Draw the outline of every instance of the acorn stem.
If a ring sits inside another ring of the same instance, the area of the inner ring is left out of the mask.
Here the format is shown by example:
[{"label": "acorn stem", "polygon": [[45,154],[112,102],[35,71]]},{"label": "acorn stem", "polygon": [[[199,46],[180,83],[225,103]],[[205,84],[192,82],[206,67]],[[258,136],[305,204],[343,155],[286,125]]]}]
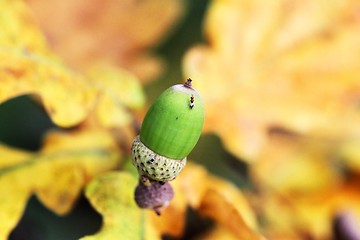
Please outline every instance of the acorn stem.
[{"label": "acorn stem", "polygon": [[158,208],[156,208],[154,209],[155,213],[159,216],[161,215],[161,211],[159,206]]},{"label": "acorn stem", "polygon": [[188,78],[186,82],[184,84],[185,87],[192,88],[192,82],[191,84],[192,80],[191,78]]},{"label": "acorn stem", "polygon": [[140,180],[143,185],[148,187],[152,185],[150,184],[152,184],[150,179],[143,175],[141,175],[140,178]]}]

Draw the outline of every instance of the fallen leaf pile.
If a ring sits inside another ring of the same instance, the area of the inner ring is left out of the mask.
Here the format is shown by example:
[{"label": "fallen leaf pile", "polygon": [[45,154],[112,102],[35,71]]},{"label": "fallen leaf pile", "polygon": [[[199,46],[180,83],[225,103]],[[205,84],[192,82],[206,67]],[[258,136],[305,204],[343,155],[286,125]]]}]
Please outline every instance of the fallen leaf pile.
[{"label": "fallen leaf pile", "polygon": [[358,185],[359,164],[360,114],[359,108],[360,92],[360,1],[293,1],[287,0],[277,1],[255,0],[257,1],[214,0],[211,4],[205,20],[205,34],[209,44],[192,47],[185,56],[183,63],[185,75],[197,80],[193,84],[202,94],[206,108],[205,131],[215,133],[221,137],[227,149],[240,159],[249,163],[251,177],[258,191],[252,200],[263,222],[263,232],[271,239],[331,239],[333,232],[333,219],[345,211],[351,211],[360,220],[359,205],[355,200],[359,194]]}]

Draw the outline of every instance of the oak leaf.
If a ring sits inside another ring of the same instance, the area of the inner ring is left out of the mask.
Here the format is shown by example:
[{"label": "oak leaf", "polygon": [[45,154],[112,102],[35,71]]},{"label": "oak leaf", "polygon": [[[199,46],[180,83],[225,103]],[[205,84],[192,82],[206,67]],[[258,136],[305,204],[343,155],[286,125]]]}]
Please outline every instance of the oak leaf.
[{"label": "oak leaf", "polygon": [[64,127],[74,126],[86,120],[93,111],[96,116],[95,121],[104,128],[123,127],[132,123],[132,116],[129,109],[139,109],[144,103],[144,93],[137,79],[129,73],[106,63],[98,63],[88,67],[83,74],[74,71],[64,65],[61,60],[50,51],[45,40],[42,32],[37,28],[36,23],[26,5],[21,1],[11,1],[5,0],[0,11],[1,16],[6,17],[6,21],[0,21],[0,26],[2,30],[0,34],[0,76],[1,80],[0,103],[17,96],[25,94],[33,94],[39,97],[49,115],[55,124]]},{"label": "oak leaf", "polygon": [[[144,102],[144,94],[138,81],[132,74],[109,65],[104,66],[100,64],[90,68],[83,74],[76,72],[65,66],[59,58],[50,51],[42,32],[38,28],[30,11],[23,1],[18,0],[14,1],[4,0],[1,5],[0,12],[0,77],[1,86],[0,91],[0,103],[17,96],[30,93],[35,99],[39,99],[54,123],[62,127],[70,127],[81,124],[78,128],[70,129],[66,132],[51,132],[46,136],[43,147],[37,152],[28,152],[12,148],[4,145],[0,145],[0,189],[2,193],[0,210],[0,239],[5,239],[21,217],[28,199],[32,194],[36,194],[43,204],[58,214],[64,214],[70,211],[81,190],[89,181],[100,173],[117,168],[121,159],[120,146],[134,136],[136,131],[132,125],[132,111],[140,108]],[[111,130],[117,130],[115,135]]]},{"label": "oak leaf", "polygon": [[[203,168],[190,162],[179,176],[171,184],[174,189],[175,195],[169,206],[162,212],[160,217],[154,212],[149,212],[149,210],[140,210],[136,205],[134,199],[134,189],[138,180],[133,177],[128,173],[115,173],[105,174],[94,180],[87,187],[86,194],[90,201],[99,212],[103,215],[104,219],[103,226],[100,232],[93,236],[82,239],[113,239],[117,237],[134,236],[132,239],[159,239],[164,234],[176,237],[181,237],[185,230],[186,214],[187,207],[192,207],[201,217],[213,219],[218,224],[219,228],[225,229],[226,235],[248,240],[263,239],[256,231],[257,223],[254,214],[240,190],[225,181],[212,176]],[[231,217],[231,221],[227,220]]]},{"label": "oak leaf", "polygon": [[100,176],[92,181],[86,188],[85,194],[91,203],[98,212],[103,215],[103,225],[100,231],[94,235],[81,238],[81,240],[112,239],[161,239],[161,235],[154,228],[150,222],[146,221],[146,216],[148,213],[138,208],[134,200],[134,190],[137,184],[138,180],[135,176],[127,172],[111,172]]},{"label": "oak leaf", "polygon": [[140,83],[134,75],[127,71],[113,66],[111,64],[103,62],[103,63],[98,62],[90,67],[85,71],[89,84],[93,85],[98,91],[98,93],[94,108],[93,116],[89,116],[89,118],[94,117],[96,123],[102,127],[110,129],[113,128],[121,128],[133,123],[133,118],[132,111],[140,111],[145,104],[145,95]]},{"label": "oak leaf", "polygon": [[[205,131],[218,134],[228,150],[240,159],[249,163],[251,178],[254,182],[257,190],[256,198],[258,214],[265,222],[263,233],[271,239],[303,239],[307,237],[318,239],[329,239],[333,236],[331,223],[334,217],[334,211],[345,205],[357,213],[357,205],[352,201],[357,195],[357,191],[346,192],[342,191],[352,186],[347,180],[349,172],[358,174],[360,168],[358,163],[360,131],[359,123],[360,67],[360,20],[358,12],[360,5],[358,1],[272,1],[258,0],[254,1],[214,0],[209,7],[205,23],[205,34],[208,41],[207,45],[195,46],[185,55],[183,63],[185,75],[193,78],[194,86],[201,92],[206,108]],[[333,199],[342,199],[340,203],[334,203]]]},{"label": "oak leaf", "polygon": [[80,194],[82,189],[87,183],[91,179],[101,173],[108,171],[117,167],[121,159],[121,154],[111,134],[105,131],[89,131],[56,132],[55,131],[48,133],[44,141],[44,145],[40,151],[35,153],[18,150],[2,145],[0,147],[0,155],[3,159],[0,170],[0,189],[1,193],[0,200],[0,222],[2,223],[0,227],[0,239],[5,239],[19,220],[26,205],[28,198],[35,193],[42,203],[50,209],[58,214],[64,214],[70,211],[74,203]]},{"label": "oak leaf", "polygon": [[49,50],[42,34],[36,25],[26,5],[21,1],[17,1],[3,0],[0,15],[3,19],[0,22],[0,27],[2,30],[0,34],[0,77],[1,81],[0,96],[0,103],[10,98],[29,93],[36,94],[41,97],[45,108],[54,122],[61,126],[68,127],[79,123],[85,118],[90,108],[95,95],[94,89],[86,83],[82,76],[65,67],[57,57]]}]

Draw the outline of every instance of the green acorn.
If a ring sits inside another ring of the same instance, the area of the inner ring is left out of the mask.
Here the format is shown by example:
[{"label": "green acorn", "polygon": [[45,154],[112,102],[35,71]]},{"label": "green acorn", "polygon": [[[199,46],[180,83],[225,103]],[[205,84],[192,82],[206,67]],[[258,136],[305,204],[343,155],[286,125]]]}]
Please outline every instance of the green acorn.
[{"label": "green acorn", "polygon": [[197,91],[192,88],[191,78],[186,83],[172,86],[163,92],[154,102],[149,109],[143,121],[139,136],[134,140],[132,148],[132,158],[134,166],[137,167],[140,176],[145,176],[153,181],[166,182],[172,180],[177,176],[185,165],[187,156],[192,150],[196,144],[200,136],[204,121],[204,106],[201,97]]}]

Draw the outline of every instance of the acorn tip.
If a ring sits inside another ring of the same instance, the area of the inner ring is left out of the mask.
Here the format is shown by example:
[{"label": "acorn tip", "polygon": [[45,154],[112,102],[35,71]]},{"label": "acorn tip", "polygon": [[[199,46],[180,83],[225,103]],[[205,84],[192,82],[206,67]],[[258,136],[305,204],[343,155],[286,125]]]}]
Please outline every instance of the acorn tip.
[{"label": "acorn tip", "polygon": [[184,84],[185,87],[192,88],[192,82],[191,84],[192,80],[191,78],[188,78],[186,82]]}]

